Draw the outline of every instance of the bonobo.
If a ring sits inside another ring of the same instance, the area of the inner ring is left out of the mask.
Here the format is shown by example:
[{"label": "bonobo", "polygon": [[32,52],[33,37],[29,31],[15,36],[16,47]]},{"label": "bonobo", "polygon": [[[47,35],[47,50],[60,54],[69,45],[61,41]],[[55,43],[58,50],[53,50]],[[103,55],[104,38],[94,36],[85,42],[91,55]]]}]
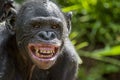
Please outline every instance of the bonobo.
[{"label": "bonobo", "polygon": [[0,80],[75,80],[76,75],[78,67],[78,65],[80,62],[80,60],[74,48],[74,47],[68,37],[71,29],[71,22],[70,24],[71,17],[71,13],[65,13],[63,14],[61,10],[57,7],[57,5],[52,2],[48,0],[32,0],[24,3],[16,14],[13,13],[15,17],[10,17],[12,18],[6,20],[6,24],[5,26],[1,26],[0,31],[0,64],[3,64],[0,69]]}]

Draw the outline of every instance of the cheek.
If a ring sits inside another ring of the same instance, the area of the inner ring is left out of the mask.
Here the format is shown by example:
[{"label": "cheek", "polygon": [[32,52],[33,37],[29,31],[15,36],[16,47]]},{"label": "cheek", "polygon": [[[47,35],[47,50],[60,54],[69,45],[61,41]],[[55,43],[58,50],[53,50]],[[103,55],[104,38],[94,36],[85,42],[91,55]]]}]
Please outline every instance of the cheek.
[{"label": "cheek", "polygon": [[63,33],[62,35],[63,31],[62,29],[57,29],[56,32],[58,39],[62,39],[62,38]]},{"label": "cheek", "polygon": [[27,55],[28,57],[27,46],[29,42],[30,41],[25,38],[24,39],[16,38],[16,42],[18,46],[19,52],[24,55]]}]

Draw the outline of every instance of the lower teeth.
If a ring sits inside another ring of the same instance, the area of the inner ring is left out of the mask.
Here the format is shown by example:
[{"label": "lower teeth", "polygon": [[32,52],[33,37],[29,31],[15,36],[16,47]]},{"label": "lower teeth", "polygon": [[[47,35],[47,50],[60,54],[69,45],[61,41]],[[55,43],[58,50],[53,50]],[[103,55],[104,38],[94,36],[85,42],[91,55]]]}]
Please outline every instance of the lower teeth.
[{"label": "lower teeth", "polygon": [[38,53],[36,53],[36,57],[37,56],[40,58],[48,58],[53,56],[53,53],[49,55],[42,55]]}]

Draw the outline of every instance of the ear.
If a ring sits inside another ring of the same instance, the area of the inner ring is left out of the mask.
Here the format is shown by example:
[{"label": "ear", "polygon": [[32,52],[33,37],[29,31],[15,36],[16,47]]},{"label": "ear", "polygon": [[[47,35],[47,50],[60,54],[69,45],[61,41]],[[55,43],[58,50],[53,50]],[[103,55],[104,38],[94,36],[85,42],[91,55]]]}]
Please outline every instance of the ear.
[{"label": "ear", "polygon": [[13,8],[10,9],[10,14],[11,14],[9,19],[6,20],[6,24],[7,28],[11,34],[15,34],[15,24],[17,13],[17,11]]},{"label": "ear", "polygon": [[67,22],[68,33],[70,34],[71,30],[71,22],[72,16],[72,12],[67,12],[69,13],[65,13],[66,22]]}]

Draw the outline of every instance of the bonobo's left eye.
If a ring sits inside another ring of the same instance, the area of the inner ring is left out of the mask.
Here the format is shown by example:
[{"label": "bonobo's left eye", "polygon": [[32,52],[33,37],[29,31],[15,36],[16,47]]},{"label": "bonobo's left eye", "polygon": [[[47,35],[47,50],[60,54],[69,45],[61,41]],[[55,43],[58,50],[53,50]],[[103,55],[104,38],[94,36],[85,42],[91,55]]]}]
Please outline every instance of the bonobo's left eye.
[{"label": "bonobo's left eye", "polygon": [[33,24],[33,28],[40,28],[40,25],[38,24]]},{"label": "bonobo's left eye", "polygon": [[39,28],[39,25],[35,25],[34,28]]},{"label": "bonobo's left eye", "polygon": [[58,25],[52,25],[51,28],[53,29],[57,29],[58,27]]}]

